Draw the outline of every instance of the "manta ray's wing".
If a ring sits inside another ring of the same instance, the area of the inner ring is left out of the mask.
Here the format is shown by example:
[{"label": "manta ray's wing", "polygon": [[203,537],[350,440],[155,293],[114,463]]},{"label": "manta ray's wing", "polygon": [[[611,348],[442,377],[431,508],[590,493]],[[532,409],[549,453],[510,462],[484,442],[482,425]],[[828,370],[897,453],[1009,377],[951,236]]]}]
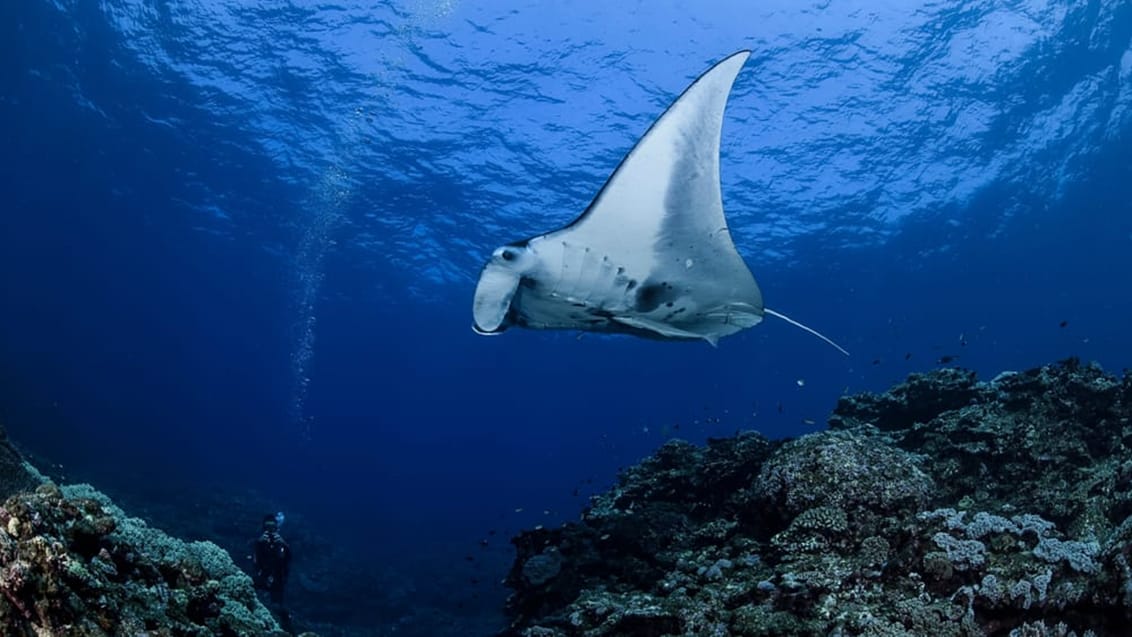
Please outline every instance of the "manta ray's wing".
[{"label": "manta ray's wing", "polygon": [[763,313],[762,297],[754,278],[733,244],[724,215],[720,186],[720,141],[725,105],[735,78],[751,53],[743,50],[724,59],[698,78],[656,121],[623,160],[583,214],[570,225],[543,237],[567,245],[585,246],[591,254],[602,255],[634,281],[663,283],[684,297],[686,314],[675,319],[640,308],[637,314],[617,319],[632,326],[675,337],[697,336],[713,342],[718,337],[758,323]]}]

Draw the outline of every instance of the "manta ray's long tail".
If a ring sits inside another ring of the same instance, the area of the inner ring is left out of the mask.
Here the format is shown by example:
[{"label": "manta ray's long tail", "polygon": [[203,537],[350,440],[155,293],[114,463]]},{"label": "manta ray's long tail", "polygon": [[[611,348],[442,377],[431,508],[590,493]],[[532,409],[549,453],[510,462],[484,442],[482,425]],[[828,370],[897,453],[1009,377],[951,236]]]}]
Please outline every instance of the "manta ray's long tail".
[{"label": "manta ray's long tail", "polygon": [[849,352],[827,337],[815,330],[785,315],[767,308],[763,308],[765,313],[785,321],[792,325],[801,329],[819,338],[835,348],[847,356],[850,356]]}]

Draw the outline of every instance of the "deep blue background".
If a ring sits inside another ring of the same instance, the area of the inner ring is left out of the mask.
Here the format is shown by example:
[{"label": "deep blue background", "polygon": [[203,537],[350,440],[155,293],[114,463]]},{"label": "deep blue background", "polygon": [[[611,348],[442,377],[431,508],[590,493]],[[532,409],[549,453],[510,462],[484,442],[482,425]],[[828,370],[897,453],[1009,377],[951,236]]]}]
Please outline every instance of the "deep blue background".
[{"label": "deep blue background", "polygon": [[[313,531],[355,551],[354,558],[406,581],[407,594],[456,614],[489,611],[504,595],[497,586],[475,599],[461,587],[470,574],[494,583],[507,567],[506,533],[522,527],[575,517],[585,496],[672,435],[697,441],[751,427],[778,438],[816,430],[843,391],[880,390],[946,355],[986,376],[1075,354],[1117,371],[1132,361],[1132,150],[1132,7],[1120,2],[943,2],[874,9],[872,3],[727,3],[409,3],[405,4],[46,2],[23,0],[0,7],[0,406],[15,440],[72,476],[120,495],[153,498],[194,488],[257,492],[285,507]],[[743,46],[755,50],[732,96],[724,128],[724,200],[736,239],[773,307],[818,328],[853,351],[849,360],[799,330],[772,320],[711,347],[587,335],[513,332],[486,340],[470,331],[470,296],[481,262],[496,245],[563,225],[579,212],[650,120],[710,63]],[[499,532],[474,564],[463,560],[490,528]]]}]

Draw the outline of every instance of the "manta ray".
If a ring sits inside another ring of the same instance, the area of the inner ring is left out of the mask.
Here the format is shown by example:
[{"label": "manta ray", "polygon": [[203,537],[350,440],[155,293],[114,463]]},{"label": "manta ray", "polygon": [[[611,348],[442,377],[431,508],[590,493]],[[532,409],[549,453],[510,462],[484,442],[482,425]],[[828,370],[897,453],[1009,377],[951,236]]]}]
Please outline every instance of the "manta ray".
[{"label": "manta ray", "polygon": [[845,350],[816,331],[764,306],[759,285],[733,243],[724,215],[720,182],[720,142],[724,110],[732,85],[751,52],[744,50],[723,59],[695,80],[650,127],[614,171],[582,214],[563,228],[496,248],[483,268],[476,287],[473,304],[474,331],[491,336],[513,327],[619,333],[664,340],[703,340],[715,346],[720,338],[759,324],[765,314],[778,317],[817,336],[847,355]]}]

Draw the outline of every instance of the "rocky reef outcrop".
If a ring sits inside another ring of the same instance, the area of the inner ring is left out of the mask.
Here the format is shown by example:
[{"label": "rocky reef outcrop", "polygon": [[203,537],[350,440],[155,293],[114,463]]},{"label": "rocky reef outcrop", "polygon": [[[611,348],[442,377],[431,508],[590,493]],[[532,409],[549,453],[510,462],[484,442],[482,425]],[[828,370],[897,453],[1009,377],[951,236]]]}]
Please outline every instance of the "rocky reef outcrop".
[{"label": "rocky reef outcrop", "polygon": [[235,565],[227,552],[210,542],[184,542],[127,515],[102,494],[88,485],[55,486],[27,464],[16,450],[5,442],[0,447],[0,487],[7,498],[0,507],[0,634],[9,637],[108,637],[145,635],[151,637],[199,637],[288,636],[256,596],[251,579]]},{"label": "rocky reef outcrop", "polygon": [[711,441],[704,447],[671,440],[644,462],[624,472],[614,489],[595,497],[579,521],[558,528],[527,530],[513,539],[518,555],[508,576],[510,625],[503,635],[529,637],[630,635],[845,636],[1123,636],[1132,624],[1132,376],[1110,376],[1096,366],[1071,361],[979,382],[971,372],[951,368],[912,376],[888,392],[841,398],[825,431],[786,441],[770,441],[753,432]]}]

